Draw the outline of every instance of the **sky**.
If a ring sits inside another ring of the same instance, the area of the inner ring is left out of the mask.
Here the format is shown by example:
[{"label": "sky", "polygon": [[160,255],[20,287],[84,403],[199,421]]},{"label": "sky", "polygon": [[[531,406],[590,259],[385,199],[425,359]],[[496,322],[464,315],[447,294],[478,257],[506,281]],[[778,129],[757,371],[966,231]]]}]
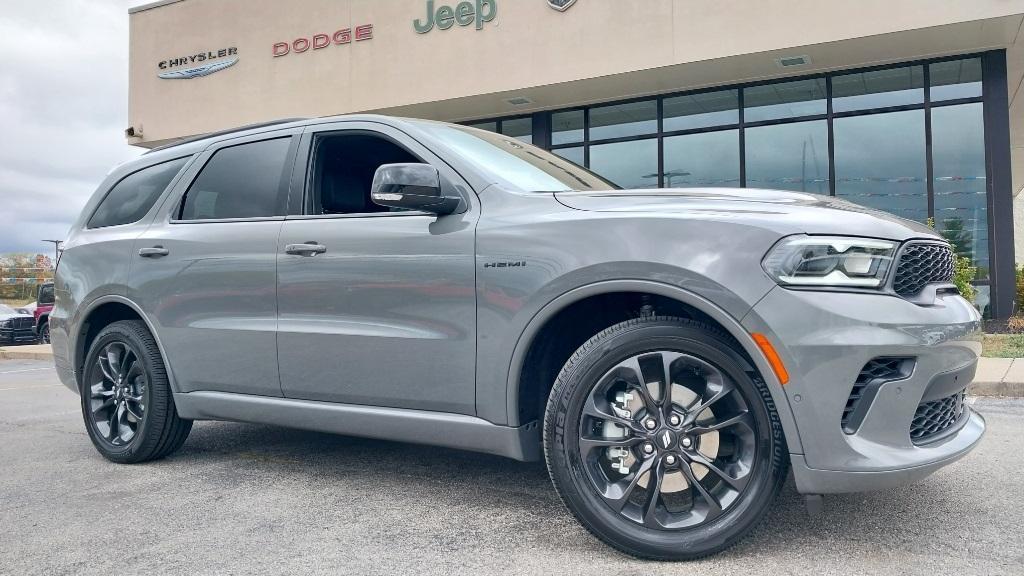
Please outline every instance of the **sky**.
[{"label": "sky", "polygon": [[0,129],[4,135],[0,140],[0,254],[12,252],[52,253],[52,246],[41,239],[64,239],[72,222],[105,175],[115,166],[144,152],[126,144],[123,131],[127,127],[128,7],[148,2],[144,0],[0,0]]}]

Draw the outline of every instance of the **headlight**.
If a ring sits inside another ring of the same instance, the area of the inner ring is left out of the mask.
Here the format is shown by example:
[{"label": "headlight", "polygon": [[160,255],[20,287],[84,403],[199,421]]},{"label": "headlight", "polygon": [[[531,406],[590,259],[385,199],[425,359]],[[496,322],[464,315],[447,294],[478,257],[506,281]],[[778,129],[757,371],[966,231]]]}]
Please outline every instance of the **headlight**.
[{"label": "headlight", "polygon": [[897,243],[885,240],[832,236],[794,236],[781,240],[766,256],[762,264],[767,273],[782,285],[794,286],[880,288],[884,283],[895,254]]},{"label": "headlight", "polygon": [[0,321],[0,327],[4,328],[8,328],[12,326],[12,321],[10,320],[6,320],[4,321]]}]

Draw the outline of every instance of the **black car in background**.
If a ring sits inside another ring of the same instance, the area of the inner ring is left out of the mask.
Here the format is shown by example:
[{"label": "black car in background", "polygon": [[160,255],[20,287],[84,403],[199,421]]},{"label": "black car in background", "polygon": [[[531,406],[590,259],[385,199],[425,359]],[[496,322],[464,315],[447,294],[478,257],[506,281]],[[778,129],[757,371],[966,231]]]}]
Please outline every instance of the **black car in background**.
[{"label": "black car in background", "polygon": [[12,308],[4,304],[0,304],[0,345],[10,344],[31,343],[35,343],[37,339],[35,328],[35,319],[32,315],[17,312]]}]

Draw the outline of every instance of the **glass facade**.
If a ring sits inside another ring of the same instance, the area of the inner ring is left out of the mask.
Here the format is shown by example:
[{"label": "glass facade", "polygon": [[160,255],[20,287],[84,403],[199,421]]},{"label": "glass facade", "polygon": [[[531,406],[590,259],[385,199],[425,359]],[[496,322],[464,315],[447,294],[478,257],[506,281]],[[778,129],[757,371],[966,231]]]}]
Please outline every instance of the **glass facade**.
[{"label": "glass facade", "polygon": [[[933,226],[978,267],[977,281],[982,288],[990,282],[991,220],[988,192],[991,175],[987,174],[983,82],[984,59],[979,55],[824,74],[809,77],[681,93],[538,114],[539,125],[549,128],[546,134],[530,134],[532,141],[627,188],[670,187],[741,187],[777,189],[831,195]],[[490,122],[491,129],[508,134],[508,118]]]}]

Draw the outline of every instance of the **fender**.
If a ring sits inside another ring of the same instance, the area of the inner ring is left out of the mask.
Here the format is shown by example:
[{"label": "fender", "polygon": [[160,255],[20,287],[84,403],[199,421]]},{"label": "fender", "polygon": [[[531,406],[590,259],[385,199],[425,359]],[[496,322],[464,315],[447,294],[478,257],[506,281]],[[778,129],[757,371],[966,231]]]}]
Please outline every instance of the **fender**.
[{"label": "fender", "polygon": [[[136,303],[126,297],[119,295],[110,294],[98,297],[84,307],[80,307],[70,325],[83,326],[82,319],[87,318],[100,306],[110,303],[117,303],[125,305],[132,309],[142,320],[153,337],[164,361],[165,369],[172,392],[179,392],[174,375],[173,364],[169,359],[164,346],[150,319]],[[81,376],[81,367],[79,363],[79,339],[83,335],[79,333],[69,337],[70,344],[69,348],[73,358],[76,380]],[[83,350],[83,359],[87,351]]]},{"label": "fender", "polygon": [[687,290],[668,284],[648,280],[634,279],[621,279],[598,282],[579,287],[562,294],[541,308],[531,319],[517,341],[512,357],[507,382],[507,407],[508,421],[513,426],[518,425],[518,408],[519,376],[523,368],[527,351],[544,325],[559,312],[574,303],[592,296],[616,292],[645,292],[673,299],[698,309],[719,323],[743,348],[765,381],[774,401],[786,438],[790,453],[803,453],[798,430],[789,402],[780,382],[750,334],[746,332],[738,320],[707,299]]}]

